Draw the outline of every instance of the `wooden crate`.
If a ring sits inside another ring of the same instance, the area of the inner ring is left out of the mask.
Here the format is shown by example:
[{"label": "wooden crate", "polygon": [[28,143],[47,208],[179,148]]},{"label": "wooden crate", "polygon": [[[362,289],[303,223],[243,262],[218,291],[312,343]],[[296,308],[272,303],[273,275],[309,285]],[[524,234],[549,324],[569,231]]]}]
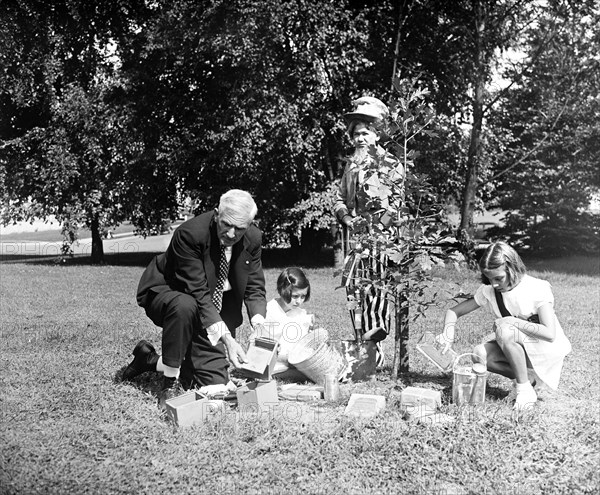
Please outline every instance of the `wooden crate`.
[{"label": "wooden crate", "polygon": [[263,380],[271,380],[274,367],[276,363],[278,341],[269,338],[257,337],[255,341],[249,348],[246,354],[248,361],[240,366],[240,372],[246,377]]},{"label": "wooden crate", "polygon": [[189,426],[203,423],[209,416],[226,411],[227,407],[223,400],[209,400],[195,391],[191,391],[166,401],[167,415],[179,426]]},{"label": "wooden crate", "polygon": [[254,411],[258,412],[267,411],[277,403],[279,402],[276,380],[272,380],[267,382],[263,382],[259,381],[251,382],[237,390],[238,408],[241,411]]}]

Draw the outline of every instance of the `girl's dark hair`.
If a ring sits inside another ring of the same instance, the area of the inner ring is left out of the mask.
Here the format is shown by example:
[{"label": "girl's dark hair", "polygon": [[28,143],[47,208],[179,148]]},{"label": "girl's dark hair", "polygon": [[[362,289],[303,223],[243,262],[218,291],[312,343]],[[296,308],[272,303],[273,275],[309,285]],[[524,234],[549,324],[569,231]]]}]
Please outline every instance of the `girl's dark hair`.
[{"label": "girl's dark hair", "polygon": [[302,289],[308,288],[305,300],[307,303],[310,298],[310,284],[304,272],[300,268],[294,267],[284,268],[277,280],[277,290],[279,295],[285,302],[289,304],[291,299],[293,288]]},{"label": "girl's dark hair", "polygon": [[[505,242],[500,241],[490,244],[484,251],[479,261],[479,266],[481,271],[486,270],[493,270],[504,267],[507,275],[508,283],[509,287],[514,287],[519,283],[526,272],[526,268],[522,260],[516,251]],[[487,285],[491,285],[489,280],[482,272],[481,276],[482,282]]]}]

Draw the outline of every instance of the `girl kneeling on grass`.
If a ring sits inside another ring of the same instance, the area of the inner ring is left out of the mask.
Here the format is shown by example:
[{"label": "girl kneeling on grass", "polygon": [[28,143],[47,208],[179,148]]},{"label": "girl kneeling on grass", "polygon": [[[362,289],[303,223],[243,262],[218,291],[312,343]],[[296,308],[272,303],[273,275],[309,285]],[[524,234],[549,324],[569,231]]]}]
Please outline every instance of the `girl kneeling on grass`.
[{"label": "girl kneeling on grass", "polygon": [[294,345],[311,330],[314,322],[313,315],[309,315],[302,305],[310,299],[310,283],[303,270],[296,267],[290,267],[283,270],[277,279],[277,288],[278,296],[268,302],[265,320],[262,333],[250,337],[251,342],[256,337],[265,337],[279,341],[278,355],[274,370],[274,376],[278,378],[301,381],[308,380],[301,372],[288,363],[288,353]]},{"label": "girl kneeling on grass", "polygon": [[495,317],[492,337],[484,343],[475,347],[474,352],[487,366],[488,370],[513,380],[513,389],[508,397],[515,400],[514,409],[530,409],[537,400],[536,386],[545,384],[553,390],[557,389],[564,358],[572,349],[554,312],[554,298],[550,283],[527,275],[525,265],[515,250],[504,242],[495,242],[486,248],[479,262],[483,283],[472,298],[462,302],[447,311],[444,323],[444,332],[437,337],[438,341],[446,345],[445,352],[454,341],[456,319],[482,306]]}]

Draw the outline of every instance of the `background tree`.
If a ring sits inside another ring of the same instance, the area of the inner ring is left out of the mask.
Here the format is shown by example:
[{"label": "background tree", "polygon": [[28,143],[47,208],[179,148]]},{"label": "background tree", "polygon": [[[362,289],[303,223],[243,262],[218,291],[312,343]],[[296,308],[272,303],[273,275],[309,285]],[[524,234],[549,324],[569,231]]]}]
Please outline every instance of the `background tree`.
[{"label": "background tree", "polygon": [[[322,221],[306,223],[297,216],[308,198],[324,198],[341,172],[340,157],[347,143],[341,117],[355,97],[370,94],[388,101],[394,63],[401,77],[416,77],[432,91],[429,97],[437,112],[436,135],[416,137],[413,149],[425,151],[415,161],[415,169],[428,175],[439,194],[463,207],[463,227],[469,228],[474,209],[487,203],[513,208],[508,192],[529,182],[522,166],[543,163],[545,181],[561,190],[574,189],[550,176],[565,176],[566,153],[571,153],[569,172],[576,171],[577,197],[546,195],[544,210],[555,198],[578,216],[595,183],[591,166],[597,154],[593,84],[597,37],[585,19],[598,20],[592,2],[513,0],[415,0],[368,2],[361,0],[289,0],[184,0],[147,2],[138,0],[105,3],[69,0],[6,2],[1,22],[0,121],[0,174],[4,221],[30,220],[58,213],[71,235],[80,224],[92,229],[97,252],[101,229],[128,218],[144,235],[162,228],[185,200],[199,209],[212,208],[225,188],[239,186],[251,190],[258,200],[267,241],[282,241],[301,230],[304,241],[319,239],[305,233],[322,227]],[[510,49],[522,54],[500,88],[493,85]],[[534,206],[520,205],[514,229],[536,217]],[[550,109],[544,114],[527,111],[548,104]],[[513,115],[520,121],[513,131],[508,124]],[[313,219],[330,211],[311,209]],[[580,105],[583,95],[589,95],[589,105]],[[555,220],[569,213],[556,209]],[[542,190],[531,203],[541,204]],[[580,77],[568,83],[568,73]],[[584,213],[576,219],[589,223]]]},{"label": "background tree", "polygon": [[96,262],[103,260],[101,233],[105,227],[122,222],[132,214],[131,192],[140,184],[131,183],[127,167],[132,162],[130,155],[135,154],[136,142],[127,131],[127,108],[117,104],[113,94],[119,85],[115,55],[113,49],[145,12],[143,1],[132,0],[118,5],[64,0],[47,2],[7,2],[2,18],[3,66],[0,102],[5,110],[0,128],[3,140],[0,177],[3,196],[3,221],[42,219],[54,214],[62,224],[68,239],[75,240],[79,226],[87,226],[92,231],[92,259]]},{"label": "background tree", "polygon": [[[453,191],[446,189],[460,207],[461,217],[459,230],[469,237],[473,232],[473,214],[493,192],[494,185],[486,182],[487,172],[493,163],[493,153],[489,153],[491,139],[485,119],[495,112],[495,103],[505,89],[496,85],[494,78],[507,52],[522,42],[522,31],[527,24],[534,22],[544,8],[544,4],[523,0],[499,0],[495,1],[469,0],[450,2],[431,0],[405,1],[402,14],[398,60],[401,75],[416,75],[431,88],[436,110],[446,117],[441,119],[440,139],[424,138],[430,145],[429,150],[419,162],[420,167],[438,177],[436,184],[446,187],[451,184]],[[521,65],[511,75],[514,81],[518,81],[525,66]],[[539,45],[540,51],[545,48],[546,40]],[[422,30],[413,29],[415,25],[423,26]],[[452,139],[454,145],[447,145],[448,138]],[[443,167],[449,161],[454,166]],[[451,148],[450,158],[445,152]]]},{"label": "background tree", "polygon": [[547,32],[553,33],[552,40],[536,60],[530,60],[529,69],[520,82],[509,89],[491,123],[494,133],[504,137],[498,151],[499,159],[490,179],[498,184],[496,205],[511,211],[502,233],[516,244],[539,253],[556,255],[577,252],[597,253],[600,248],[599,217],[589,211],[590,200],[600,189],[598,165],[600,158],[600,100],[598,94],[600,83],[600,63],[597,54],[600,49],[600,36],[596,27],[600,19],[600,14],[591,1],[569,5],[553,1],[551,10],[527,31],[527,58],[538,52]]},{"label": "background tree", "polygon": [[[261,214],[261,226],[271,240],[282,238],[296,230],[294,226],[283,232],[281,226],[290,224],[289,209],[315,191],[323,191],[340,172],[337,161],[344,143],[344,131],[340,117],[365,81],[381,80],[373,66],[376,62],[385,67],[390,78],[389,62],[373,51],[371,37],[376,30],[378,40],[382,35],[380,27],[370,19],[371,13],[338,1],[294,0],[289,2],[245,0],[205,2],[186,0],[161,4],[154,19],[140,35],[134,51],[126,54],[123,66],[136,101],[144,101],[144,94],[152,94],[147,106],[139,107],[140,115],[153,108],[152,123],[161,139],[167,137],[177,145],[166,151],[182,190],[192,197],[198,209],[212,207],[223,190],[237,185],[254,192]],[[383,5],[391,9],[392,2],[384,2],[376,10],[377,19],[385,18]]]},{"label": "background tree", "polygon": [[[42,218],[54,214],[74,241],[78,227],[87,224],[92,228],[92,257],[95,262],[101,261],[102,253],[101,227],[123,221],[122,204],[119,197],[127,186],[123,184],[117,147],[119,127],[117,117],[109,106],[103,104],[98,94],[98,100],[77,86],[63,88],[63,96],[52,112],[52,119],[45,128],[34,128],[23,137],[13,140],[7,147],[8,155],[5,182],[13,191],[20,191],[9,204],[4,213],[15,217],[21,215]],[[23,164],[26,173],[21,174],[10,165]]]}]

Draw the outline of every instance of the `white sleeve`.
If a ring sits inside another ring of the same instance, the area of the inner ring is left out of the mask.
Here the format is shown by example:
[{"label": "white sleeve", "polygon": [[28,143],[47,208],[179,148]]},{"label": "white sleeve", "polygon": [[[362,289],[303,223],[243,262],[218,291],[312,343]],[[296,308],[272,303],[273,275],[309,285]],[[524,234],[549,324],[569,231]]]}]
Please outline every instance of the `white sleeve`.
[{"label": "white sleeve", "polygon": [[549,282],[545,281],[540,281],[539,287],[535,292],[534,307],[536,311],[540,308],[539,307],[545,304],[550,304],[554,307],[554,297],[552,292],[552,288]]},{"label": "white sleeve", "polygon": [[226,325],[223,321],[219,321],[207,327],[207,335],[209,340],[213,346],[216,346],[220,339],[225,335],[231,333]]},{"label": "white sleeve", "polygon": [[474,299],[477,304],[481,307],[486,307],[488,304],[488,299],[485,294],[486,290],[487,287],[491,287],[483,284],[479,286],[474,295]]}]

